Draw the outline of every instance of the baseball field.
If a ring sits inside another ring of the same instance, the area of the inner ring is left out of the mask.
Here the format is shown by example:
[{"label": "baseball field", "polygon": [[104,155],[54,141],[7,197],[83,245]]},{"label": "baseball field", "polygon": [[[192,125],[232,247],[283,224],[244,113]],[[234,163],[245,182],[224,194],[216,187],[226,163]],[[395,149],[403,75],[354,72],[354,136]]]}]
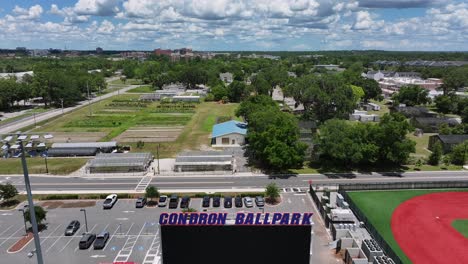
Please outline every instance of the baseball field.
[{"label": "baseball field", "polygon": [[368,218],[380,234],[404,263],[468,263],[468,190],[433,190],[406,190],[384,191],[368,191],[348,192],[349,196]]}]

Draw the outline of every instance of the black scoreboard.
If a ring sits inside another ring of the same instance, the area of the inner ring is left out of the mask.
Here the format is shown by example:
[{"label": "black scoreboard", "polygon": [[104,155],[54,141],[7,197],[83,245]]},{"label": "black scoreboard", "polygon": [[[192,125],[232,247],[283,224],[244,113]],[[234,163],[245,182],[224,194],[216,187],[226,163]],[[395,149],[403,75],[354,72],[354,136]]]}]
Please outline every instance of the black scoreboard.
[{"label": "black scoreboard", "polygon": [[312,225],[306,225],[186,225],[161,225],[161,237],[163,264],[259,264],[263,263],[270,264],[309,264]]}]

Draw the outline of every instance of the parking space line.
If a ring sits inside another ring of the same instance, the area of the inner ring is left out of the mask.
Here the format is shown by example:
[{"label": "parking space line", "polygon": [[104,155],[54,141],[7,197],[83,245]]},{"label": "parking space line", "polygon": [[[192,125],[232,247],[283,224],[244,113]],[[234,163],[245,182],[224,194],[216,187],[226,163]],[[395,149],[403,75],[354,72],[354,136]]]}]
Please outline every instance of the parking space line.
[{"label": "parking space line", "polygon": [[[98,224],[93,225],[95,226],[87,233],[91,233],[94,229],[95,228],[96,228]],[[74,251],[75,253],[79,248],[79,246],[77,246]]]},{"label": "parking space line", "polygon": [[14,226],[13,224],[12,226],[11,226],[5,230],[1,233],[0,232],[0,237],[6,232]]},{"label": "parking space line", "polygon": [[127,262],[129,258],[138,239],[146,226],[147,222],[145,222],[142,227],[138,235],[134,235],[128,236],[127,240],[122,248],[118,253],[113,262]]},{"label": "parking space line", "polygon": [[6,240],[1,243],[0,242],[0,246],[1,246],[11,238],[19,231],[23,230],[23,227],[20,227],[20,228],[7,238],[6,239]]},{"label": "parking space line", "polygon": [[70,237],[71,238],[60,251],[61,252],[66,248],[73,239],[73,238],[77,236],[75,235],[80,233],[78,232],[83,228],[81,225],[80,228],[74,233],[76,234]]},{"label": "parking space line", "polygon": [[159,227],[151,244],[149,249],[146,254],[143,262],[141,263],[144,264],[152,264],[154,263],[159,264],[160,259],[158,256],[160,247],[160,243],[158,235],[159,233]]},{"label": "parking space line", "polygon": [[103,249],[103,251],[105,250],[110,243],[117,232],[119,228],[119,226],[117,226],[114,232],[110,237],[105,246]]},{"label": "parking space line", "polygon": [[60,226],[59,224],[56,229],[49,234],[48,236],[43,239],[42,238],[40,244],[42,245],[47,239],[51,237],[51,236]]}]

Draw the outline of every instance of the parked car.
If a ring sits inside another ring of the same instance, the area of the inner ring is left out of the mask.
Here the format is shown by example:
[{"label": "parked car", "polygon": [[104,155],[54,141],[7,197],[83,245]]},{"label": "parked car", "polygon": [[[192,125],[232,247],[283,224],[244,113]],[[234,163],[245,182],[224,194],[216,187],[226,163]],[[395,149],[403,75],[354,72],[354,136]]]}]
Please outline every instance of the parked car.
[{"label": "parked car", "polygon": [[103,209],[111,209],[117,201],[118,197],[117,199],[117,194],[111,194],[107,196],[103,204]]},{"label": "parked car", "polygon": [[185,196],[181,199],[180,208],[188,208],[189,206],[190,201],[190,197],[186,196]]},{"label": "parked car", "polygon": [[208,196],[204,196],[206,197],[203,197],[202,203],[202,207],[208,207],[210,206],[210,202],[211,198]]},{"label": "parked car", "polygon": [[97,236],[94,242],[94,249],[103,249],[105,246],[109,238],[109,232],[105,231],[104,231],[97,235]]},{"label": "parked car", "polygon": [[139,197],[136,201],[136,208],[142,208],[146,205],[147,201],[145,197]]},{"label": "parked car", "polygon": [[168,197],[165,195],[163,195],[159,197],[158,206],[161,207],[166,207],[168,203]]},{"label": "parked car", "polygon": [[236,196],[235,199],[234,204],[235,202],[235,206],[239,208],[243,206],[243,202],[241,197],[240,196]]},{"label": "parked car", "polygon": [[264,198],[261,196],[256,196],[255,201],[256,205],[259,207],[263,207],[265,204]]},{"label": "parked car", "polygon": [[65,236],[70,236],[74,235],[76,231],[80,228],[80,222],[78,220],[74,220],[70,222],[70,223],[67,227],[65,231]]},{"label": "parked car", "polygon": [[244,202],[245,206],[249,208],[252,207],[253,207],[253,201],[251,197],[244,197]]},{"label": "parked car", "polygon": [[213,207],[220,207],[221,201],[221,197],[217,197],[219,196],[213,198]]},{"label": "parked car", "polygon": [[87,233],[83,235],[79,242],[79,249],[88,249],[94,241],[96,239],[96,235],[92,233]]},{"label": "parked car", "polygon": [[231,208],[232,206],[232,198],[231,196],[228,196],[224,197],[224,207],[227,208]]},{"label": "parked car", "polygon": [[177,208],[179,200],[179,197],[178,196],[174,194],[174,195],[171,196],[169,202],[169,207],[170,209],[174,209]]}]

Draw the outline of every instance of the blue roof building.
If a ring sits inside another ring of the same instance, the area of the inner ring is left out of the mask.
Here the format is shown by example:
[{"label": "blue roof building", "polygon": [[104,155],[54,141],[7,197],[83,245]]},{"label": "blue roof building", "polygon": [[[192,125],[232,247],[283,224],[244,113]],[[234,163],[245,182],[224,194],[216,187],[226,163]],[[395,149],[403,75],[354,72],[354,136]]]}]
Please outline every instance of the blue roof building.
[{"label": "blue roof building", "polygon": [[223,123],[217,124],[213,126],[212,137],[212,146],[219,146],[223,147],[228,146],[239,146],[245,144],[245,137],[247,133],[247,124],[239,121],[232,120]]}]

